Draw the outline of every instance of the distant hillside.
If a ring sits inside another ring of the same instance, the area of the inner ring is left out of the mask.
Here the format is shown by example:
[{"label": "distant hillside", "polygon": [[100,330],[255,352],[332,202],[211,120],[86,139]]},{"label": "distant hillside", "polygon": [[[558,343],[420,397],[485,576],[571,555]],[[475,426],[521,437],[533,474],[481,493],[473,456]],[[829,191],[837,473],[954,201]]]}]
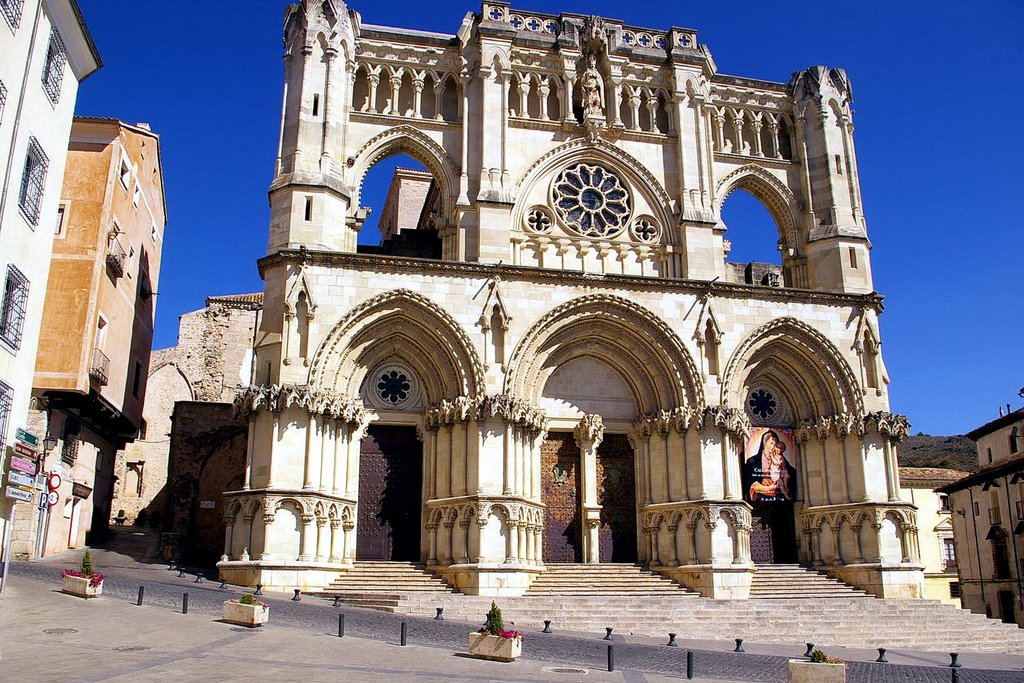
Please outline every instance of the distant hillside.
[{"label": "distant hillside", "polygon": [[922,434],[905,437],[897,447],[899,465],[905,467],[938,467],[973,472],[978,469],[977,449],[974,442],[962,435],[950,436],[933,436]]}]

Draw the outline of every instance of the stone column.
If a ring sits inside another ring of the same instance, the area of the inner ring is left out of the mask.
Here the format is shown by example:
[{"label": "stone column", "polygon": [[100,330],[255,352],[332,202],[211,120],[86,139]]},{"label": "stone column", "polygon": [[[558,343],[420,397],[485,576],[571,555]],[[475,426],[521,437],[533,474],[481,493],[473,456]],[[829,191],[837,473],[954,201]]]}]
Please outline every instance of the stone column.
[{"label": "stone column", "polygon": [[315,527],[316,519],[314,515],[301,515],[302,527],[300,533],[300,547],[298,561],[310,561],[312,558],[311,546],[314,542]]},{"label": "stone column", "polygon": [[601,416],[594,414],[586,414],[574,430],[576,443],[580,450],[582,474],[581,508],[583,517],[581,521],[584,529],[583,546],[585,560],[589,563],[597,563],[599,559],[599,524],[600,506],[597,500],[596,454],[599,446],[603,439],[604,428]]},{"label": "stone column", "polygon": [[229,561],[232,547],[234,523],[236,515],[224,516],[225,527],[224,550],[220,561]]},{"label": "stone column", "polygon": [[440,564],[446,566],[451,564],[452,544],[452,532],[453,522],[447,520],[442,523],[443,532],[441,532],[439,547],[439,560]]},{"label": "stone column", "polygon": [[764,157],[764,156],[760,134],[762,129],[762,122],[758,119],[751,122],[754,140],[754,154],[758,157]]},{"label": "stone column", "polygon": [[344,553],[343,538],[343,534],[339,529],[341,525],[340,521],[336,519],[330,519],[330,554],[328,558],[328,562],[333,563],[337,563],[341,561]]},{"label": "stone column", "polygon": [[354,521],[342,521],[343,536],[344,534],[343,545],[344,549],[343,554],[343,561],[353,561],[356,556],[356,536],[353,532],[355,527]]},{"label": "stone column", "polygon": [[519,521],[509,519],[507,523],[506,562],[507,563],[513,563],[518,561],[518,544],[519,536],[518,531]]},{"label": "stone column", "polygon": [[436,565],[438,562],[437,556],[438,550],[438,524],[428,524],[426,527],[428,531],[429,537],[428,565]]},{"label": "stone column", "polygon": [[424,87],[424,82],[421,76],[413,80],[414,95],[413,100],[413,118],[422,118],[422,99]]},{"label": "stone column", "polygon": [[368,113],[378,113],[377,104],[376,105],[377,92],[380,82],[380,78],[379,73],[368,73],[367,75],[369,86]]},{"label": "stone column", "polygon": [[330,552],[330,536],[327,530],[327,518],[319,518],[316,520],[317,530],[317,545],[315,561],[320,562],[325,562],[329,556]]},{"label": "stone column", "polygon": [[521,520],[518,526],[519,544],[519,557],[521,561],[529,561],[528,529],[528,525]]},{"label": "stone column", "polygon": [[400,115],[399,104],[400,90],[402,81],[401,77],[394,76],[390,78],[390,83],[392,95],[390,115],[395,116]]},{"label": "stone column", "polygon": [[864,563],[864,558],[860,534],[862,527],[860,524],[855,524],[850,527],[855,537],[855,549],[856,555],[854,559],[857,564]]}]

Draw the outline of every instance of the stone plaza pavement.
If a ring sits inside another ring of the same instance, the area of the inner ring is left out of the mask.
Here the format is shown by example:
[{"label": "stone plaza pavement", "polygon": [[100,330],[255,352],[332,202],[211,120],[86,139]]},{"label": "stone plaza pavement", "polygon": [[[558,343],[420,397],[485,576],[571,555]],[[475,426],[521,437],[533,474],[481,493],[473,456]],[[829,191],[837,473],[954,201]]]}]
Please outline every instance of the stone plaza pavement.
[{"label": "stone plaza pavement", "polygon": [[[238,587],[219,588],[217,581],[196,582],[196,576],[168,570],[166,565],[136,561],[126,555],[100,550],[94,552],[98,570],[106,575],[103,598],[86,601],[59,593],[59,569],[77,564],[82,551],[65,553],[42,561],[14,564],[8,590],[0,601],[0,681],[66,681],[135,680],[240,681],[258,677],[272,680],[431,681],[660,681],[685,679],[686,649],[694,650],[696,681],[785,681],[786,658],[802,655],[802,645],[744,642],[745,654],[731,653],[732,643],[679,638],[680,648],[669,648],[651,638],[614,634],[616,672],[607,672],[607,643],[594,633],[561,633],[540,634],[540,625],[516,625],[525,634],[524,657],[512,664],[484,662],[462,656],[471,624],[411,617],[354,608],[332,608],[329,602],[306,596],[298,603],[279,593],[264,597],[271,605],[271,623],[263,629],[241,629],[218,621],[221,602],[245,591]],[[888,651],[889,664],[874,664],[875,651],[828,647],[828,653],[849,661],[849,681],[950,682],[949,658],[942,653]],[[961,683],[1004,683],[1024,681],[1024,656],[961,653]],[[408,647],[398,646],[401,621],[408,624]],[[346,616],[346,637],[337,638],[338,612]],[[143,607],[135,606],[139,585],[146,585]],[[189,613],[182,614],[182,595],[189,592]]]}]

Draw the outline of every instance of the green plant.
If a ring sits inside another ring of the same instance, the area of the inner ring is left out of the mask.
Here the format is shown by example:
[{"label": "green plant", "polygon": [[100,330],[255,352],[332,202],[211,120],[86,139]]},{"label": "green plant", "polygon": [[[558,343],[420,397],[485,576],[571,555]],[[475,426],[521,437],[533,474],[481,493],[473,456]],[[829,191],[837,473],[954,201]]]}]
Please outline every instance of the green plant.
[{"label": "green plant", "polygon": [[483,628],[491,634],[497,635],[505,628],[501,611],[494,601],[493,601],[490,609],[486,616],[486,620]]},{"label": "green plant", "polygon": [[95,572],[95,567],[89,550],[86,550],[81,561],[81,571],[84,576],[92,576]]},{"label": "green plant", "polygon": [[843,660],[833,658],[827,655],[821,649],[814,649],[811,654],[810,661],[814,663],[822,663],[839,664],[844,663]]},{"label": "green plant", "polygon": [[257,602],[252,594],[244,594],[239,598],[238,603],[246,605],[255,605]]}]

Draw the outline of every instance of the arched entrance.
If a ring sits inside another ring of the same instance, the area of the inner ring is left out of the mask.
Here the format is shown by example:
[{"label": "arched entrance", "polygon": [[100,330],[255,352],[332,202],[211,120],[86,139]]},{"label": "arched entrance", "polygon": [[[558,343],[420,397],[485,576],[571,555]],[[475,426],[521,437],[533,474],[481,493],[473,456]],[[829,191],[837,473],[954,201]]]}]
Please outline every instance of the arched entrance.
[{"label": "arched entrance", "polygon": [[417,440],[415,426],[370,425],[360,447],[356,560],[419,561],[422,501],[422,444]]}]

